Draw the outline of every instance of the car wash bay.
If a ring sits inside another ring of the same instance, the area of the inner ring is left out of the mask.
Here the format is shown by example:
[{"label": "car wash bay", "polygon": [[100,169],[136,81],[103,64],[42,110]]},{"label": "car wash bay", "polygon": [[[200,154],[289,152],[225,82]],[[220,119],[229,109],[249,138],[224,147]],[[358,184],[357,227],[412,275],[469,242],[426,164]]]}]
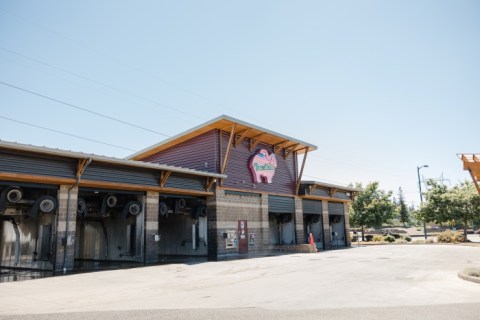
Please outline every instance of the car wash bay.
[{"label": "car wash bay", "polygon": [[[131,263],[157,263],[161,253],[184,255],[197,255],[206,257],[207,248],[205,196],[213,193],[205,189],[210,179],[223,176],[186,169],[96,156],[84,154],[16,144],[7,144],[7,148],[0,143],[0,268],[12,268],[39,271],[70,271],[78,267]],[[168,247],[161,242],[165,242],[169,241]]]}]

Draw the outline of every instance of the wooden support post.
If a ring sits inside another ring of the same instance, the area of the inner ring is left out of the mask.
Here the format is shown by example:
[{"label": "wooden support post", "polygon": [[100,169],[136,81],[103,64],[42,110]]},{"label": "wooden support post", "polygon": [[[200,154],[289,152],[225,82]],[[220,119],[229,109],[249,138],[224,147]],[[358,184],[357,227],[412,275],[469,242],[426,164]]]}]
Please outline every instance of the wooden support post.
[{"label": "wooden support post", "polygon": [[234,138],[235,134],[236,124],[234,124],[231,130],[231,131],[227,148],[221,170],[221,174],[225,174],[227,167],[229,158],[231,151]]},{"label": "wooden support post", "polygon": [[299,187],[300,189],[300,184],[303,173],[304,167],[306,162],[307,154],[308,156],[309,147],[306,147],[305,149],[305,153],[303,159],[301,168],[297,181],[297,183],[295,191],[295,195],[298,195]]},{"label": "wooden support post", "polygon": [[234,144],[234,147],[237,147],[241,142],[242,144],[242,142],[248,133],[250,129],[246,129],[237,136],[236,136]]},{"label": "wooden support post", "polygon": [[284,159],[287,159],[289,155],[290,155],[296,150],[294,149],[300,145],[297,143],[290,147],[286,148],[285,149],[284,155]]},{"label": "wooden support post", "polygon": [[207,182],[206,189],[207,192],[210,192],[210,189],[214,186],[212,185],[216,182],[217,178],[207,178]]},{"label": "wooden support post", "polygon": [[83,173],[83,172],[86,167],[87,163],[88,163],[92,160],[89,161],[89,159],[79,159],[78,162],[76,174],[77,181],[80,178]]},{"label": "wooden support post", "polygon": [[334,195],[337,191],[337,189],[335,188],[330,188],[330,196],[332,199]]},{"label": "wooden support post", "polygon": [[160,183],[160,187],[163,188],[165,185],[168,179],[172,172],[173,171],[161,171]]},{"label": "wooden support post", "polygon": [[468,169],[469,172],[472,178],[474,184],[479,194],[480,194],[480,186],[479,186],[476,178],[471,169]]}]

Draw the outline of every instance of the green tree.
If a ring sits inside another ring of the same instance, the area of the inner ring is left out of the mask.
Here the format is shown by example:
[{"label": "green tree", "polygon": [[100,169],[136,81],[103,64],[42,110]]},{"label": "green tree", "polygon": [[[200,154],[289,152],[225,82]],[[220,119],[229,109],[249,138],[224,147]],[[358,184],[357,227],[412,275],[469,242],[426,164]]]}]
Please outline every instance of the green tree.
[{"label": "green tree", "polygon": [[476,220],[480,213],[480,196],[472,182],[464,182],[455,186],[449,191],[450,203],[451,208],[450,208],[452,220],[463,221],[464,227],[464,238],[467,239],[467,234],[468,222]]},{"label": "green tree", "polygon": [[362,240],[364,240],[364,227],[371,227],[380,226],[384,223],[386,223],[393,218],[395,205],[390,199],[393,192],[387,192],[379,189],[379,182],[372,182],[363,188],[362,184],[357,184],[356,188],[361,191],[356,196],[351,205],[350,215],[350,219],[352,226],[361,227],[362,233]]},{"label": "green tree", "polygon": [[408,209],[405,203],[402,189],[400,186],[398,196],[399,196],[398,209],[399,219],[403,224],[404,227],[406,227],[406,223],[410,222],[410,214]]},{"label": "green tree", "polygon": [[428,190],[424,195],[424,201],[420,208],[417,212],[417,218],[419,221],[440,223],[445,222],[452,220],[451,211],[450,212],[451,206],[449,192],[447,186],[439,183],[433,180],[427,180],[426,183]]},{"label": "green tree", "polygon": [[462,221],[464,226],[464,234],[466,240],[468,223],[473,222],[478,220],[480,215],[480,196],[472,183],[468,182],[461,183],[450,189],[446,186],[430,180],[426,183],[429,188],[425,195],[426,202],[423,204],[418,212],[418,218],[423,221],[429,222],[442,223],[447,222],[451,225],[455,225],[458,221]]}]

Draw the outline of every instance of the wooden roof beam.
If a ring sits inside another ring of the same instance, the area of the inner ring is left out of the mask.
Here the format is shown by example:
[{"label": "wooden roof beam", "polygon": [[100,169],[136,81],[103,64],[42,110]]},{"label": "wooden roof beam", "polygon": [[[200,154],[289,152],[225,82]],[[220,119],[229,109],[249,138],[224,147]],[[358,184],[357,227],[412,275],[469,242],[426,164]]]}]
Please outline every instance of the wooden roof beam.
[{"label": "wooden roof beam", "polygon": [[249,128],[245,130],[237,135],[236,134],[234,145],[234,147],[238,147],[239,144],[243,141],[250,130]]},{"label": "wooden roof beam", "polygon": [[287,148],[285,148],[284,157],[286,160],[300,144],[298,143],[295,144]]},{"label": "wooden roof beam", "polygon": [[250,151],[253,151],[261,141],[262,139],[266,134],[267,133],[262,133],[250,138]]},{"label": "wooden roof beam", "polygon": [[286,145],[290,142],[289,140],[285,140],[273,146],[274,153],[277,154],[283,149],[284,149]]}]

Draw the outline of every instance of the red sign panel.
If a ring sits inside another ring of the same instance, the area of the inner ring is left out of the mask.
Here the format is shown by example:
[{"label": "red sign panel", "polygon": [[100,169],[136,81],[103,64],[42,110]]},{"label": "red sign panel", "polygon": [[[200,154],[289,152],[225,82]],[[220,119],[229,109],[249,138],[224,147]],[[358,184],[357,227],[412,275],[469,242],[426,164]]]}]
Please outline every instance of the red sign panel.
[{"label": "red sign panel", "polygon": [[238,223],[238,242],[239,254],[247,254],[248,252],[248,235],[247,220],[239,220]]}]

